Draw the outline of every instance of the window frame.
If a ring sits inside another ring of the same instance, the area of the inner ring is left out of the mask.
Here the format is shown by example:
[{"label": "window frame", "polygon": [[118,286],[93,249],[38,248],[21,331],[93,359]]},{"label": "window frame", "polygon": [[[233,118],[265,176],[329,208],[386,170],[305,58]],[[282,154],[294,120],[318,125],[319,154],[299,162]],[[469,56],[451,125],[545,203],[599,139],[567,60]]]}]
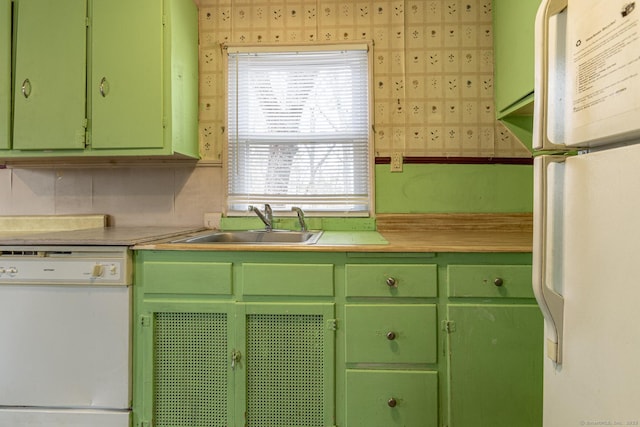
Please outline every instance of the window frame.
[{"label": "window frame", "polygon": [[[344,211],[305,211],[305,215],[312,217],[368,217],[373,218],[375,214],[375,185],[374,108],[374,87],[373,41],[348,41],[337,43],[317,43],[297,44],[293,43],[271,44],[253,44],[223,43],[221,46],[223,54],[224,120],[224,142],[222,152],[223,180],[224,188],[224,213],[228,216],[253,216],[252,212],[246,211],[232,210],[229,206],[229,146],[230,142],[229,125],[228,81],[229,75],[229,53],[251,53],[305,51],[304,52],[342,50],[367,50],[368,92],[368,160],[367,164],[369,193],[367,210],[350,212]],[[283,210],[274,210],[278,216],[296,216],[295,212]]]}]

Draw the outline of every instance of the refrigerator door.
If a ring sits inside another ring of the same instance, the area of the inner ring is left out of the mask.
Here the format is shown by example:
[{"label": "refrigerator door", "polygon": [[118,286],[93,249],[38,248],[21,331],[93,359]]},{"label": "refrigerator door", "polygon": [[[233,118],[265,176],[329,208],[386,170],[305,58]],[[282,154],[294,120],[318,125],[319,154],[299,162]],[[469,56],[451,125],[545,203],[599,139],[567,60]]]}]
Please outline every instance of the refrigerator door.
[{"label": "refrigerator door", "polygon": [[637,95],[640,91],[640,39],[637,32],[640,25],[640,6],[636,11],[635,2],[627,0],[544,0],[539,9],[536,21],[536,44],[534,148],[538,150],[550,150],[591,147],[631,140],[640,137],[640,127],[637,119],[640,114],[640,100]]},{"label": "refrigerator door", "polygon": [[[560,198],[552,212],[558,217],[550,220],[555,225],[546,246],[547,256],[557,260],[549,279],[557,282],[552,284],[553,289],[563,296],[562,363],[558,364],[549,358],[545,358],[544,383],[544,427],[561,427],[587,425],[640,425],[640,335],[638,302],[640,298],[640,174],[640,145],[631,145],[567,158],[556,175],[560,176],[559,183],[549,183],[551,187],[562,186]],[[561,247],[554,247],[559,240]]]}]

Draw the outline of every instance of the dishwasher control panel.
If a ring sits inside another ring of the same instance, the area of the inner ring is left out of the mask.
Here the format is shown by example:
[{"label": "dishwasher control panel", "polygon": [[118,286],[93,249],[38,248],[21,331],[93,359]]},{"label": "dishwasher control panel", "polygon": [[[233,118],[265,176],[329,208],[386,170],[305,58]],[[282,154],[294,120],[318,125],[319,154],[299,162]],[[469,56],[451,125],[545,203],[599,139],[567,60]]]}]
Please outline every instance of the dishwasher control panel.
[{"label": "dishwasher control panel", "polygon": [[132,281],[130,251],[125,247],[0,247],[0,284],[53,284],[104,285],[130,285]]}]

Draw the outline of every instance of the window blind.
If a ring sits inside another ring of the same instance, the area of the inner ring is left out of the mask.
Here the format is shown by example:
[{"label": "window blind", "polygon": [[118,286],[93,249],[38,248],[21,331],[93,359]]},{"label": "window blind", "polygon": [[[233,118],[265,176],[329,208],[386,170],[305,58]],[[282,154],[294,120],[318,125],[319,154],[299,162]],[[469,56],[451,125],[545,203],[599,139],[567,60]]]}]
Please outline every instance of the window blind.
[{"label": "window blind", "polygon": [[228,52],[228,211],[247,211],[248,205],[269,203],[274,210],[290,210],[293,205],[310,212],[367,214],[370,208],[369,149],[369,84],[368,55],[366,49],[350,50],[328,50],[272,52]]}]

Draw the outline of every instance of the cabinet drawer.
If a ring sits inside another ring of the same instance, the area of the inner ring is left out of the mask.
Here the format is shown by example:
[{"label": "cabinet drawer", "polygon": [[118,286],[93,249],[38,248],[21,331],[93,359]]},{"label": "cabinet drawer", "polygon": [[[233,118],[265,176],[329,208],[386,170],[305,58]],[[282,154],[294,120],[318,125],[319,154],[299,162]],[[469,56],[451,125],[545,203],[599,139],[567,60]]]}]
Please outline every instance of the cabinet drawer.
[{"label": "cabinet drawer", "polygon": [[319,296],[334,296],[334,268],[332,264],[278,264],[246,263],[242,265],[243,283],[243,295]]},{"label": "cabinet drawer", "polygon": [[170,293],[193,294],[230,295],[232,291],[232,263],[190,262],[145,262],[143,266],[144,293]]},{"label": "cabinet drawer", "polygon": [[437,265],[391,264],[351,264],[345,266],[346,274],[346,296],[351,297],[430,297],[437,297]]},{"label": "cabinet drawer", "polygon": [[387,304],[385,305],[347,305],[345,309],[346,345],[346,363],[436,363],[436,304]]},{"label": "cabinet drawer", "polygon": [[533,298],[532,281],[532,268],[528,265],[449,265],[448,270],[448,281],[449,295],[457,297],[490,297],[513,298]]},{"label": "cabinet drawer", "polygon": [[437,373],[428,371],[384,370],[377,371],[354,370],[347,370],[346,377],[346,418],[348,426],[379,427],[406,426],[436,427],[438,423],[438,401],[437,396],[438,384]]}]

